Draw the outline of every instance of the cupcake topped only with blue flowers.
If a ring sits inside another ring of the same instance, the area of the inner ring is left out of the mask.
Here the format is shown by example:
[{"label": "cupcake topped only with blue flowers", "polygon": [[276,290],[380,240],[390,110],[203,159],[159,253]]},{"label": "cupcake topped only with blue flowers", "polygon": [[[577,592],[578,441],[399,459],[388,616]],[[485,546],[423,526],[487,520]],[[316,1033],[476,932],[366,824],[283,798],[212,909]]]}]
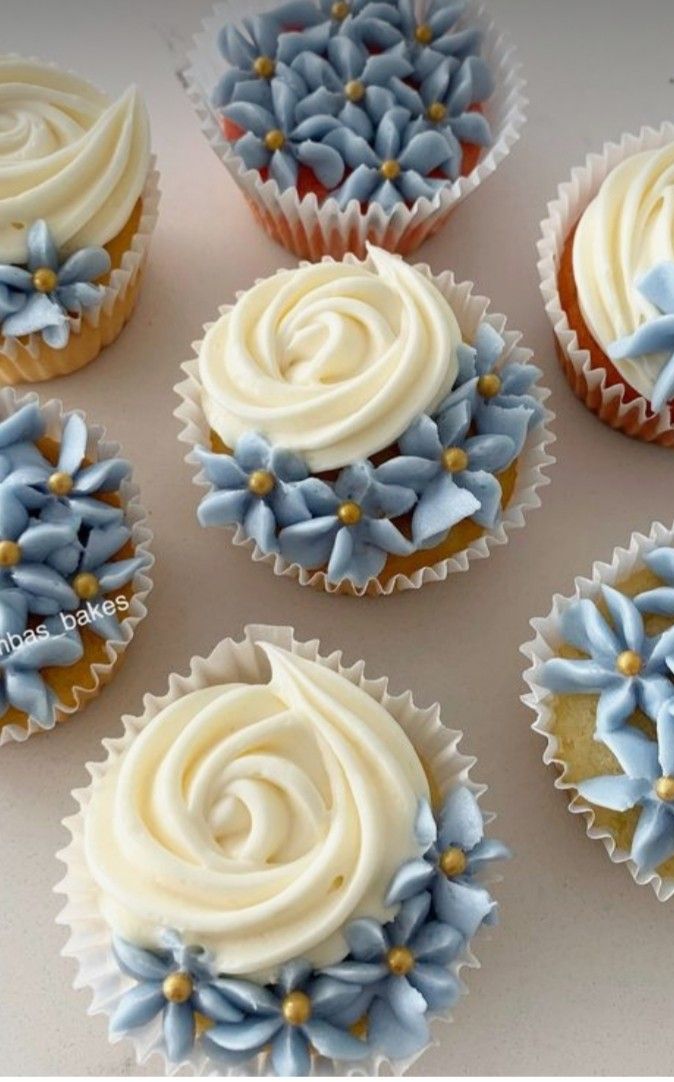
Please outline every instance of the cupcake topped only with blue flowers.
[{"label": "cupcake topped only with blue flowers", "polygon": [[225,136],[244,166],[277,183],[280,192],[295,188],[300,197],[314,192],[320,201],[330,198],[343,210],[354,200],[363,207],[376,204],[389,213],[401,204],[411,208],[421,197],[432,201],[439,191],[473,169],[482,149],[490,146],[493,134],[480,108],[493,92],[493,76],[481,54],[482,34],[464,19],[466,0],[434,0],[418,6],[410,0],[291,0],[260,14],[244,18],[241,28],[225,24],[219,35],[219,48],[228,65],[211,100]]},{"label": "cupcake topped only with blue flowers", "polygon": [[203,498],[198,511],[201,524],[238,526],[237,538],[249,538],[263,555],[275,555],[283,564],[323,576],[328,588],[363,593],[451,557],[497,527],[517,483],[518,460],[544,417],[536,367],[504,359],[505,341],[485,319],[465,342],[452,305],[427,273],[384,251],[372,247],[367,261],[324,262],[281,272],[250,289],[210,327],[200,347],[195,376],[208,438],[195,452],[211,491]]},{"label": "cupcake topped only with blue flowers", "polygon": [[92,436],[83,418],[75,412],[54,424],[55,412],[32,401],[13,410],[4,406],[0,429],[0,744],[7,738],[21,739],[39,729],[48,729],[87,700],[110,675],[112,665],[131,637],[131,628],[138,618],[138,600],[133,598],[150,588],[142,573],[152,563],[126,505],[130,464],[119,457],[92,458]]},{"label": "cupcake topped only with blue flowers", "polygon": [[[403,1066],[429,1045],[431,1018],[449,1013],[462,991],[458,969],[470,958],[469,943],[483,924],[495,922],[497,908],[484,880],[490,861],[510,855],[504,845],[486,837],[484,820],[453,733],[444,738],[439,720],[413,711],[415,723],[403,728],[383,702],[328,661],[302,655],[261,637],[242,674],[224,682],[212,658],[203,665],[201,680],[171,684],[175,692],[136,723],[95,777],[71,854],[64,855],[88,901],[78,913],[96,933],[96,948],[107,975],[105,1005],[112,1035],[136,1035],[141,1048],[161,1050],[173,1067],[189,1063],[199,1070],[294,1076],[343,1072],[360,1063],[363,1072],[383,1058]],[[422,763],[416,740],[433,761]],[[260,663],[271,675],[256,678]]]}]

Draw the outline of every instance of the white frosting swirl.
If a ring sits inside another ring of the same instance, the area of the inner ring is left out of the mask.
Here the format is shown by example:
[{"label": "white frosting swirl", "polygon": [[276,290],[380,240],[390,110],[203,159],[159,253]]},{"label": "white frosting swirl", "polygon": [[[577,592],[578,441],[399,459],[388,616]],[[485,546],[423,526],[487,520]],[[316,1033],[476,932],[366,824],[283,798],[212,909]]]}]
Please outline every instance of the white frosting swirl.
[{"label": "white frosting swirl", "polygon": [[327,667],[262,643],[273,671],[268,685],[229,684],[191,692],[160,711],[98,782],[86,812],[85,843],[87,862],[99,890],[100,910],[113,929],[128,940],[148,947],[159,945],[161,928],[175,928],[190,942],[211,950],[221,971],[267,978],[280,963],[302,956],[318,965],[333,963],[348,953],[341,929],[356,917],[390,918],[382,900],[394,871],[422,851],[413,834],[419,798],[429,798],[428,785],[421,763],[403,730],[384,708],[361,689]]},{"label": "white frosting swirl", "polygon": [[[573,271],[582,315],[594,339],[604,352],[617,339],[633,334],[642,324],[657,315],[657,311],[641,294],[636,285],[637,279],[658,263],[674,260],[674,143],[661,148],[638,153],[626,159],[611,171],[581,218],[575,235],[573,253]],[[649,400],[658,377],[669,355],[658,355],[613,362],[623,378]]]},{"label": "white frosting swirl", "polygon": [[328,262],[283,271],[253,287],[209,329],[200,349],[199,368],[204,391],[203,406],[212,429],[232,448],[240,436],[252,430],[266,435],[274,445],[301,453],[315,472],[341,467],[391,445],[420,413],[437,404],[452,387],[459,369],[455,350],[462,337],[453,311],[434,284],[400,258],[371,246],[371,265]]},{"label": "white frosting swirl", "polygon": [[34,221],[46,219],[58,248],[66,253],[88,245],[104,245],[123,229],[143,189],[150,162],[149,126],[146,110],[138,91],[132,86],[115,102],[83,80],[48,65],[11,56],[0,56],[0,262],[21,263],[26,261],[26,231]]}]

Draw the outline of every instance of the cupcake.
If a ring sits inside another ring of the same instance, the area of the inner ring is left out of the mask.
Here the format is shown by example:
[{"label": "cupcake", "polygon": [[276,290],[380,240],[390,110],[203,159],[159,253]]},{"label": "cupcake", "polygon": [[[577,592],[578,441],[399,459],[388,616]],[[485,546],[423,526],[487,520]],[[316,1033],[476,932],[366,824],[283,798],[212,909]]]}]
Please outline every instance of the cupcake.
[{"label": "cupcake", "polygon": [[53,400],[42,406],[33,395],[17,401],[9,390],[0,392],[0,745],[11,740],[22,741],[37,731],[47,730],[86,704],[111,678],[145,610],[144,602],[151,585],[146,573],[153,562],[147,549],[151,536],[130,479],[131,465],[117,456],[118,446],[103,442],[103,429],[89,428],[80,413],[63,414],[60,403]]},{"label": "cupcake", "polygon": [[109,1016],[111,1037],[130,1036],[140,1062],[158,1051],[167,1071],[277,1075],[376,1073],[384,1062],[404,1069],[429,1045],[431,1018],[447,1015],[464,989],[458,973],[464,964],[476,965],[468,944],[482,925],[495,922],[495,904],[482,877],[490,859],[509,855],[505,846],[485,836],[485,823],[468,770],[473,761],[456,751],[460,734],[443,728],[437,707],[421,712],[408,695],[390,698],[384,681],[365,678],[362,663],[343,668],[340,654],[320,657],[316,643],[296,643],[289,628],[248,628],[243,642],[222,641],[208,659],[194,659],[189,677],[172,676],[166,696],[146,698],[143,716],[124,720],[124,735],[107,742],[107,759],[90,767],[92,785],[74,794],[81,808],[66,824],[73,840],[60,855],[68,870],[57,890],[69,899],[60,919],[72,932],[65,953],[77,958],[82,982],[94,992],[94,1008]]},{"label": "cupcake", "polygon": [[272,237],[299,256],[316,260],[326,254],[339,259],[349,250],[363,257],[367,241],[404,254],[412,251],[441,227],[453,206],[490,174],[518,137],[523,120],[522,82],[502,37],[469,0],[432,0],[414,5],[400,0],[294,0],[274,6],[258,2],[243,21],[232,7],[221,4],[198,38],[188,74],[189,91],[209,141],[248,200],[254,215]]},{"label": "cupcake", "polygon": [[198,359],[183,366],[189,378],[176,388],[183,401],[177,412],[185,427],[181,437],[193,447],[187,459],[203,469],[198,478],[210,486],[197,511],[201,525],[235,526],[235,542],[252,544],[254,557],[272,563],[276,572],[333,592],[382,594],[445,578],[450,571],[466,568],[471,557],[487,555],[490,545],[506,541],[506,529],[523,523],[523,510],[538,503],[534,491],[548,462],[545,397],[529,352],[514,345],[520,336],[504,330],[504,317],[485,315],[486,300],[470,296],[471,285],[456,285],[448,272],[435,279],[426,266],[413,267],[382,249],[371,248],[367,260],[307,264],[258,282],[221,313],[197,347]]},{"label": "cupcake", "polygon": [[131,86],[116,102],[83,80],[47,64],[7,54],[0,57],[0,386],[43,380],[75,371],[93,360],[104,346],[115,340],[134,308],[147,255],[158,202],[157,175],[152,169],[147,112],[137,89]]},{"label": "cupcake", "polygon": [[573,597],[555,596],[553,607],[546,619],[531,621],[537,637],[522,649],[533,665],[524,675],[532,693],[524,699],[537,712],[534,729],[546,737],[545,761],[556,766],[556,786],[565,791],[571,811],[585,816],[588,836],[602,840],[612,861],[626,863],[637,884],[650,883],[663,902],[674,894],[674,669],[674,532],[656,523],[648,537],[634,534],[627,549],[617,549],[610,563],[595,563],[591,579],[577,579]]},{"label": "cupcake", "polygon": [[674,125],[666,124],[658,131],[644,129],[638,137],[624,136],[620,144],[607,144],[601,155],[591,155],[583,168],[574,170],[571,180],[560,187],[557,201],[551,204],[539,246],[542,292],[556,333],[562,365],[575,392],[604,422],[636,438],[674,447],[674,196]]}]

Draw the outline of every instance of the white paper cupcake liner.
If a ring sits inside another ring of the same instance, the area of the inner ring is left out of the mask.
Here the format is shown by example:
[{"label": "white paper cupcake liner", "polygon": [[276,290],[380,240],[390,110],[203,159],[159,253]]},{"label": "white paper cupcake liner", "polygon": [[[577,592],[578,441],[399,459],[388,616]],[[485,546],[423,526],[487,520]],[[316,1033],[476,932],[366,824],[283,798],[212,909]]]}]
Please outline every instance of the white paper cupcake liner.
[{"label": "white paper cupcake liner", "polygon": [[639,152],[659,148],[674,141],[674,123],[666,122],[659,128],[643,127],[638,135],[624,134],[618,143],[606,143],[601,152],[588,155],[584,165],[573,169],[569,180],[559,186],[557,196],[548,206],[548,216],[541,224],[542,236],[538,243],[540,287],[547,312],[557,338],[560,360],[573,391],[606,424],[636,438],[674,447],[674,431],[669,406],[654,415],[647,400],[640,395],[627,401],[624,384],[608,385],[606,369],[593,366],[589,350],[580,348],[576,331],[571,328],[559,294],[558,277],[563,250],[568,237],[608,174],[625,159]]},{"label": "white paper cupcake liner", "polygon": [[[545,618],[536,618],[529,621],[536,637],[521,647],[521,651],[532,665],[524,673],[524,679],[531,692],[522,696],[522,701],[533,710],[536,716],[532,729],[544,737],[546,746],[543,755],[543,762],[554,767],[557,772],[554,784],[557,789],[564,791],[569,800],[568,808],[571,813],[584,816],[587,836],[602,842],[611,860],[617,864],[625,863],[637,885],[650,884],[659,900],[665,902],[674,894],[674,878],[663,879],[656,871],[638,871],[628,852],[619,848],[613,835],[604,828],[595,825],[595,814],[592,808],[576,791],[576,786],[561,777],[565,762],[559,755],[559,742],[553,731],[554,718],[551,706],[554,696],[541,682],[541,669],[544,662],[557,655],[564,640],[560,630],[561,616],[573,602],[580,598],[597,598],[602,585],[618,585],[644,566],[644,557],[656,547],[674,545],[674,529],[655,522],[648,536],[633,532],[627,548],[616,548],[608,562],[598,561],[593,564],[591,578],[577,577],[574,581],[574,592],[571,596],[554,595],[550,613]],[[577,793],[572,797],[569,791]]]},{"label": "white paper cupcake liner", "polygon": [[35,332],[23,339],[0,335],[0,388],[23,382],[38,382],[69,374],[94,360],[103,348],[116,338],[132,313],[141,279],[148,259],[151,239],[157,220],[160,194],[159,177],[153,156],[149,173],[141,196],[142,210],[137,229],[118,267],[112,270],[100,304],[85,310],[80,315],[71,318],[71,343],[74,349],[77,345],[77,338],[84,331],[89,332],[91,343],[86,359],[73,366],[69,344],[61,350],[49,350],[47,356],[40,358],[43,347],[42,335]]},{"label": "white paper cupcake liner", "polygon": [[495,91],[482,108],[493,135],[493,144],[483,152],[473,171],[445,187],[431,200],[421,198],[410,208],[400,204],[391,214],[373,203],[364,213],[355,199],[342,211],[333,198],[320,203],[312,193],[301,200],[295,189],[281,192],[273,178],[263,182],[256,170],[248,170],[224,136],[211,102],[213,92],[227,66],[217,47],[217,33],[225,23],[239,23],[243,13],[249,16],[278,5],[276,0],[220,0],[196,37],[184,75],[187,91],[207,140],[248,201],[256,218],[273,238],[300,257],[316,261],[326,254],[338,259],[348,251],[364,257],[366,240],[388,250],[409,254],[442,226],[452,209],[494,172],[519,138],[525,119],[524,81],[511,42],[497,28],[481,3],[471,0],[461,23],[482,28],[484,35],[483,55],[494,77]]},{"label": "white paper cupcake liner", "polygon": [[[544,470],[556,460],[546,450],[556,439],[548,427],[555,415],[546,407],[543,421],[529,433],[525,446],[518,459],[516,483],[510,502],[504,509],[499,523],[457,554],[407,574],[398,573],[383,584],[373,578],[363,588],[349,585],[348,592],[356,596],[372,596],[389,595],[398,590],[416,589],[427,583],[444,581],[451,573],[467,570],[471,561],[487,557],[493,548],[506,543],[511,530],[524,526],[526,512],[542,504],[537,490],[550,482]],[[505,349],[500,367],[512,363],[526,363],[532,359],[532,351],[518,345],[522,336],[520,332],[506,330],[506,317],[500,314],[487,314],[488,300],[472,293],[473,282],[456,283],[452,272],[446,271],[437,277],[426,264],[416,264],[415,269],[433,282],[450,304],[459,324],[464,340],[472,341],[479,324],[484,320],[504,337]],[[202,393],[196,358],[181,365],[187,377],[173,388],[182,400],[174,415],[183,423],[179,439],[191,447],[185,461],[198,467],[195,483],[213,491],[213,486],[206,478],[196,453],[197,446],[210,448],[210,427],[201,406]],[[344,584],[329,582],[324,571],[309,571],[287,561],[277,554],[264,554],[240,526],[231,531],[234,544],[247,546],[256,562],[265,563],[273,568],[275,574],[296,579],[302,585],[323,589],[329,593],[344,593]],[[530,391],[542,405],[551,392],[536,383]],[[355,256],[347,254],[344,262],[358,263]],[[219,308],[220,315],[231,309],[231,304]],[[198,354],[201,341],[192,345]],[[363,264],[372,265],[368,257]]]},{"label": "white paper cupcake liner", "polygon": [[[388,690],[388,678],[367,678],[363,660],[350,664],[343,663],[341,650],[321,656],[318,641],[299,642],[290,627],[255,625],[245,627],[243,640],[224,639],[207,658],[193,657],[188,675],[171,674],[167,691],[163,696],[145,695],[142,716],[123,716],[124,735],[102,741],[107,754],[106,761],[86,764],[93,782],[72,794],[80,810],[63,821],[71,836],[68,846],[56,855],[66,866],[66,875],[54,889],[68,900],[56,920],[71,933],[61,954],[76,960],[77,970],[73,988],[88,988],[93,995],[87,1014],[112,1016],[123,993],[134,983],[120,971],[110,949],[110,929],[99,913],[96,890],[87,867],[84,852],[84,818],[94,787],[110,766],[119,759],[140,732],[163,708],[191,691],[223,682],[266,682],[269,672],[268,660],[256,644],[262,642],[275,644],[307,659],[316,660],[345,677],[383,705],[406,732],[442,798],[458,785],[466,786],[480,799],[488,787],[476,783],[468,776],[476,761],[457,750],[463,733],[443,726],[438,703],[424,709],[416,706],[410,692],[392,696]],[[182,1070],[188,1073],[242,1075],[241,1068],[219,1068],[197,1044],[187,1060],[173,1065],[167,1060],[162,1043],[160,1018],[150,1025],[123,1035],[133,1045],[138,1063],[143,1064],[155,1055],[154,1067],[170,1075]],[[334,1063],[321,1058],[312,1060],[312,1074],[372,1076],[381,1072],[403,1074],[425,1049],[409,1059],[392,1063],[380,1054],[358,1063]],[[457,977],[462,967],[479,968],[479,962],[469,949],[450,968]],[[250,1076],[268,1075],[270,1071],[264,1053],[251,1063]],[[450,1012],[433,1016],[433,1021],[450,1021]],[[494,813],[483,814],[487,825],[495,819]],[[491,876],[490,881],[497,882],[501,876]],[[462,995],[468,992],[460,980]]]},{"label": "white paper cupcake liner", "polygon": [[[129,611],[120,619],[121,639],[105,641],[106,662],[95,662],[88,671],[94,675],[93,686],[85,688],[74,686],[75,705],[67,705],[59,701],[56,705],[56,724],[79,711],[87,702],[98,694],[102,686],[110,680],[114,670],[131,642],[138,624],[147,614],[145,601],[153,585],[150,570],[155,560],[150,550],[153,534],[149,527],[147,513],[140,501],[138,485],[130,479],[124,479],[120,485],[119,492],[124,513],[124,523],[131,531],[130,543],[136,556],[146,556],[146,565],[135,573],[131,583],[133,593],[129,601]],[[42,403],[35,392],[19,396],[12,388],[0,389],[0,421],[31,402],[39,404],[46,423],[45,435],[59,441],[65,420],[74,412],[86,419],[80,410],[65,411],[61,401],[54,399]],[[120,444],[105,440],[106,431],[102,426],[87,423],[88,435],[86,455],[92,462],[110,459],[120,455]],[[0,726],[0,747],[11,742],[23,742],[34,733],[50,732],[30,717],[25,725],[7,724]]]}]

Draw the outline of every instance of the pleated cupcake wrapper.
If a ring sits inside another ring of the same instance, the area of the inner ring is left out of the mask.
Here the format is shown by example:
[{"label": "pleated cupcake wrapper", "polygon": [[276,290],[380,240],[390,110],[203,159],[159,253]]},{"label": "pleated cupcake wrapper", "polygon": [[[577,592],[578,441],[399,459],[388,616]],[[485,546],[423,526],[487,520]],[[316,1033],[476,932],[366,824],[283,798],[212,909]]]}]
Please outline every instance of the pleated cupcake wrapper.
[{"label": "pleated cupcake wrapper", "polygon": [[[265,555],[240,526],[233,529],[233,544],[248,546],[254,560],[269,565],[276,575],[297,579],[301,585],[322,589],[329,593],[344,593],[373,596],[388,595],[400,590],[416,589],[427,583],[444,581],[451,573],[468,570],[470,561],[487,557],[493,547],[506,544],[510,530],[524,526],[526,512],[541,505],[538,489],[550,482],[544,470],[556,461],[546,450],[556,439],[547,426],[554,420],[554,414],[546,408],[543,422],[531,431],[518,459],[515,489],[499,523],[457,554],[407,574],[398,573],[383,584],[377,579],[372,579],[363,587],[356,587],[348,582],[337,583],[329,582],[324,571],[309,571],[285,560],[278,554]],[[452,273],[447,270],[437,277],[426,264],[416,264],[415,269],[433,282],[450,304],[458,321],[464,340],[472,342],[479,323],[485,320],[503,336],[506,344],[503,364],[528,362],[532,356],[531,351],[518,345],[522,333],[505,329],[506,317],[499,314],[486,314],[489,301],[472,293],[473,282],[457,284]],[[213,491],[214,487],[206,478],[196,453],[197,446],[210,448],[210,427],[201,405],[202,393],[196,358],[181,365],[187,378],[173,388],[182,400],[174,414],[184,425],[178,439],[191,446],[185,460],[199,469],[194,482]],[[542,405],[551,392],[537,384],[530,391]],[[347,254],[344,262],[357,263],[355,255]],[[220,315],[232,309],[231,304],[220,307]],[[193,347],[198,354],[202,342],[195,342]],[[368,257],[363,261],[365,266],[374,266]],[[327,255],[322,261],[332,261]],[[204,326],[205,333],[212,324]]]},{"label": "pleated cupcake wrapper", "polygon": [[[248,625],[241,640],[223,639],[208,657],[193,657],[188,675],[171,674],[166,694],[144,696],[142,715],[122,717],[123,735],[102,741],[108,757],[102,762],[88,763],[86,768],[92,779],[89,785],[72,793],[79,810],[62,822],[72,837],[66,847],[56,855],[66,866],[66,875],[54,890],[68,899],[56,922],[69,928],[69,938],[61,953],[77,962],[74,989],[87,988],[93,996],[87,1013],[112,1016],[123,993],[135,983],[120,971],[111,953],[111,931],[98,910],[96,889],[88,871],[84,850],[84,818],[96,785],[112,764],[116,763],[148,723],[164,708],[194,690],[229,682],[260,683],[269,679],[269,662],[257,643],[271,643],[302,657],[320,662],[362,689],[385,707],[407,734],[442,799],[458,785],[467,786],[480,799],[488,787],[476,783],[468,776],[476,761],[458,750],[463,733],[443,726],[438,703],[425,709],[416,706],[409,691],[395,696],[388,691],[388,677],[368,678],[363,660],[348,665],[339,650],[322,656],[318,640],[298,642],[291,627]],[[160,1018],[149,1025],[123,1035],[132,1043],[140,1065],[156,1054],[153,1064],[155,1071],[159,1062],[165,1074],[173,1074],[182,1069],[189,1073],[261,1076],[271,1074],[266,1053],[252,1059],[245,1072],[239,1067],[226,1068],[209,1059],[197,1042],[193,1051],[183,1063],[170,1064],[163,1049]],[[412,1057],[392,1063],[379,1054],[357,1063],[334,1062],[316,1056],[312,1057],[312,1074],[373,1076],[383,1071],[402,1075],[424,1050]],[[479,962],[469,949],[449,968],[458,976],[462,967],[479,968]],[[428,1016],[441,1021],[450,1021],[450,1013]],[[494,813],[484,813],[485,823],[493,822]],[[500,876],[493,875],[490,882],[500,881]],[[468,991],[461,981],[462,995]]]},{"label": "pleated cupcake wrapper", "polygon": [[[133,547],[135,556],[147,556],[147,565],[137,572],[132,581],[133,594],[129,601],[129,610],[120,621],[122,637],[118,640],[106,640],[107,661],[93,663],[89,671],[95,677],[92,687],[85,688],[78,686],[74,687],[75,705],[66,705],[59,701],[56,708],[56,724],[76,713],[100,692],[102,687],[110,681],[134,635],[137,626],[147,613],[145,601],[153,585],[150,572],[154,559],[150,548],[153,536],[148,524],[147,513],[140,502],[138,485],[127,478],[120,486],[119,491],[124,512],[124,522],[131,532],[130,542]],[[82,411],[65,411],[61,401],[54,399],[41,403],[35,391],[19,396],[12,388],[0,389],[0,421],[32,401],[40,405],[46,424],[45,435],[60,442],[64,421],[74,412],[84,417]],[[93,462],[105,460],[119,456],[121,451],[120,444],[105,440],[105,430],[101,425],[88,424],[87,458]],[[23,742],[35,733],[48,732],[31,717],[25,725],[10,724],[0,725],[0,746],[14,741]],[[63,667],[61,672],[66,673],[68,667]]]},{"label": "pleated cupcake wrapper", "polygon": [[568,237],[609,173],[624,160],[642,151],[657,149],[674,141],[674,123],[666,122],[659,128],[643,127],[638,135],[624,134],[618,143],[606,143],[601,152],[588,155],[584,165],[573,169],[570,179],[559,186],[556,199],[548,205],[548,216],[541,224],[542,236],[538,243],[540,287],[548,314],[556,335],[560,360],[568,380],[576,396],[606,424],[632,437],[674,447],[674,428],[667,405],[657,414],[653,413],[647,400],[641,396],[627,401],[623,384],[608,386],[606,369],[594,367],[588,350],[580,348],[576,331],[571,328],[559,295],[558,276],[563,250]]},{"label": "pleated cupcake wrapper", "polygon": [[[112,270],[101,303],[71,318],[71,335],[69,343],[62,350],[46,349],[41,334],[35,331],[24,340],[0,335],[0,387],[25,382],[37,382],[68,374],[94,360],[103,348],[115,339],[131,315],[149,253],[151,239],[157,220],[160,194],[158,174],[153,157],[147,180],[141,196],[142,206],[141,216],[130,246],[123,255],[120,266]],[[78,347],[78,341],[83,334],[88,338],[85,353],[73,362],[73,353]]]},{"label": "pleated cupcake wrapper", "polygon": [[619,848],[613,835],[606,829],[595,825],[595,814],[591,806],[576,791],[576,786],[562,778],[562,772],[565,764],[559,753],[559,742],[553,730],[554,720],[553,704],[555,696],[544,687],[541,681],[541,668],[546,661],[557,655],[564,640],[560,627],[561,615],[579,598],[598,598],[602,585],[619,585],[644,566],[644,557],[655,548],[674,545],[674,529],[655,522],[648,535],[633,532],[627,548],[616,548],[608,562],[598,561],[593,564],[591,577],[575,577],[573,594],[569,596],[554,594],[551,612],[545,618],[537,618],[529,621],[536,637],[521,647],[521,651],[531,664],[524,674],[524,679],[530,690],[521,700],[537,715],[531,728],[545,739],[543,762],[554,767],[557,773],[554,784],[567,798],[569,811],[584,818],[588,837],[600,840],[614,864],[625,864],[637,885],[650,884],[659,900],[665,902],[674,894],[674,878],[663,879],[656,871],[639,871],[626,850]]},{"label": "pleated cupcake wrapper", "polygon": [[505,34],[499,32],[483,5],[472,0],[460,23],[482,27],[484,34],[483,54],[494,77],[495,91],[482,108],[492,130],[493,144],[483,151],[479,161],[470,174],[444,186],[431,200],[422,197],[411,208],[401,204],[391,213],[372,203],[364,212],[354,199],[343,211],[330,197],[320,203],[313,192],[300,200],[296,188],[281,193],[274,179],[263,181],[257,171],[247,169],[225,137],[212,104],[212,94],[228,65],[217,48],[217,33],[225,23],[240,23],[243,14],[252,15],[276,6],[277,0],[253,0],[245,5],[239,0],[221,0],[203,23],[183,74],[186,88],[208,142],[243,193],[258,221],[275,240],[300,257],[316,261],[326,254],[340,259],[348,250],[364,257],[366,241],[402,254],[409,254],[442,226],[451,211],[492,173],[518,140],[525,121],[525,85],[513,46]]}]

